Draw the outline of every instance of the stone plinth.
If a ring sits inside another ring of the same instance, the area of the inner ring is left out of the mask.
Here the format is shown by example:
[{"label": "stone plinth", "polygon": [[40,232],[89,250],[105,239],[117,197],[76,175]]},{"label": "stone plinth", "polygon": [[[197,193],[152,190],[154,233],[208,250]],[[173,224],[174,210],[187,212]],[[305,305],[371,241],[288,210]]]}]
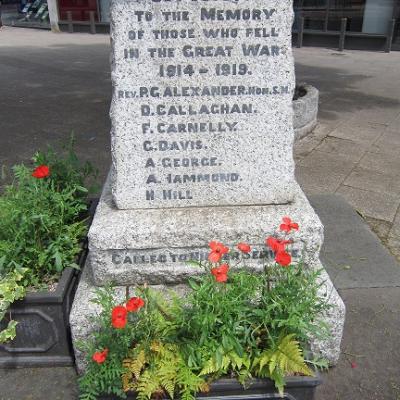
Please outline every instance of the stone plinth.
[{"label": "stone plinth", "polygon": [[[98,286],[113,281],[119,286],[116,291],[116,298],[122,302],[125,297],[125,286],[130,285],[133,294],[135,284],[147,283],[154,288],[162,290],[172,289],[183,295],[188,289],[184,283],[188,277],[202,271],[180,259],[178,254],[184,254],[187,261],[191,253],[208,253],[207,244],[210,239],[219,239],[228,244],[246,241],[254,246],[253,254],[248,261],[248,266],[257,272],[265,259],[259,256],[266,248],[262,239],[275,232],[270,228],[280,224],[282,216],[289,215],[300,224],[300,231],[291,237],[300,243],[298,249],[305,261],[305,268],[322,269],[320,295],[328,300],[331,308],[323,318],[330,328],[332,337],[323,341],[315,339],[311,343],[312,350],[328,359],[333,366],[337,363],[339,356],[345,316],[345,306],[328,275],[319,261],[319,253],[323,238],[323,226],[301,190],[297,185],[295,201],[287,205],[274,206],[226,207],[216,208],[170,210],[162,215],[158,210],[139,211],[117,210],[112,204],[109,183],[105,188],[90,233],[90,255],[76,295],[70,318],[71,328],[74,342],[89,339],[95,327],[91,323],[90,316],[98,312],[98,306],[90,302]],[[112,254],[117,255],[116,259],[120,260],[128,254],[130,259],[144,257],[147,262],[129,263],[112,263]],[[75,349],[78,370],[83,371],[85,364],[85,355]],[[152,255],[156,257],[162,254],[168,258],[165,263],[150,262]],[[186,211],[196,216],[195,224],[192,219],[184,220]],[[100,250],[96,245],[107,243]],[[172,231],[177,241],[171,241]],[[177,255],[174,263],[172,254]]]},{"label": "stone plinth", "polygon": [[246,264],[250,269],[261,270],[265,260],[273,262],[273,254],[265,245],[265,238],[276,233],[275,229],[280,225],[282,217],[288,215],[300,224],[301,230],[291,235],[295,243],[291,251],[299,258],[303,258],[306,263],[311,265],[318,261],[319,253],[323,240],[323,226],[300,188],[296,183],[292,189],[295,194],[294,202],[284,205],[260,205],[233,207],[225,207],[180,208],[165,210],[119,210],[113,204],[109,180],[107,181],[89,233],[89,259],[95,284],[102,285],[112,282],[123,285],[147,284],[174,284],[186,281],[189,276],[201,273],[201,269],[187,263],[191,260],[206,261],[209,250],[208,243],[213,240],[221,241],[233,249],[236,244],[244,241],[255,247]]}]

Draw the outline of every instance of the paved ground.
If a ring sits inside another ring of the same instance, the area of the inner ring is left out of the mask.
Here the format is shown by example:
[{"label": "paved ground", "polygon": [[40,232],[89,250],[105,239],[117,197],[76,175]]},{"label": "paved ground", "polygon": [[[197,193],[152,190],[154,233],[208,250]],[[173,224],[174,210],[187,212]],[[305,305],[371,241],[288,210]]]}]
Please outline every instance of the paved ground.
[{"label": "paved ground", "polygon": [[[306,193],[339,193],[362,214],[384,243],[400,259],[400,98],[399,70],[400,52],[382,53],[351,51],[341,53],[326,49],[304,48],[295,50],[297,79],[316,85],[321,91],[319,125],[313,134],[299,142],[295,150],[298,179]],[[0,98],[2,133],[0,140],[0,164],[10,165],[29,158],[33,150],[50,143],[57,143],[72,132],[76,135],[81,153],[95,163],[104,179],[110,163],[109,138],[110,125],[108,115],[111,93],[109,74],[109,38],[103,35],[73,34],[51,34],[47,31],[4,27],[0,34],[0,90],[8,95]]]},{"label": "paved ground", "polygon": [[[321,90],[321,106],[318,126],[314,133],[296,144],[297,178],[308,195],[336,193],[346,199],[367,221],[388,248],[400,257],[400,85],[399,78],[400,52],[391,54],[349,51],[338,53],[333,50],[304,48],[295,51],[298,80],[313,84]],[[111,94],[108,59],[109,44],[107,36],[78,34],[52,34],[48,32],[5,27],[0,32],[0,151],[0,164],[10,166],[16,162],[27,161],[34,150],[49,143],[56,144],[74,131],[80,155],[91,160],[100,170],[100,179],[104,179],[110,163],[108,112]],[[331,370],[318,394],[318,400],[400,400],[399,358],[400,292],[399,267],[366,227],[361,218],[339,198],[323,198],[317,196],[312,199],[327,229],[323,260],[346,302],[348,312],[341,360],[338,368]],[[0,399],[42,399],[53,393],[53,399],[75,399],[76,395],[72,369],[0,371]],[[351,368],[351,362],[356,362],[357,368]]]},{"label": "paved ground", "polygon": [[297,77],[319,88],[321,92],[321,100],[319,118],[319,125],[312,135],[299,142],[295,149],[297,164],[297,178],[307,194],[322,193],[338,193],[362,214],[387,247],[400,259],[400,98],[400,52],[382,53],[348,51],[341,53],[335,51],[312,48],[303,48],[295,51]]}]

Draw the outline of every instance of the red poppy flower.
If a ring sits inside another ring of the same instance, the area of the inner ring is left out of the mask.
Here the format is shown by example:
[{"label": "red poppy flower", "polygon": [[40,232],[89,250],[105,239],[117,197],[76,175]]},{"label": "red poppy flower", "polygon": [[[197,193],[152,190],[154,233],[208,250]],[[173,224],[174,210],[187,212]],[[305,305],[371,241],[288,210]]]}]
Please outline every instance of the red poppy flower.
[{"label": "red poppy flower", "polygon": [[50,174],[50,170],[48,166],[44,165],[41,165],[34,169],[33,173],[32,171],[32,176],[38,179],[42,179],[48,177]]},{"label": "red poppy flower", "polygon": [[237,246],[237,247],[241,252],[245,253],[249,253],[251,250],[251,246],[246,243],[239,243]]},{"label": "red poppy flower", "polygon": [[225,246],[221,243],[219,242],[213,241],[209,243],[209,246],[211,250],[208,257],[209,261],[213,263],[216,263],[220,261],[223,255],[229,252],[229,248]]},{"label": "red poppy flower", "polygon": [[227,264],[223,264],[219,267],[213,268],[211,270],[212,276],[213,274],[216,280],[216,281],[222,283],[227,281],[227,274],[229,270],[229,265]]},{"label": "red poppy flower", "polygon": [[290,265],[292,259],[291,258],[290,254],[284,251],[280,251],[282,252],[278,252],[275,257],[275,261],[282,266],[286,267],[286,266]]},{"label": "red poppy flower", "polygon": [[280,252],[284,252],[285,250],[285,246],[288,244],[293,243],[289,240],[284,240],[278,239],[274,237],[270,237],[266,239],[266,245],[270,247],[273,251],[277,253]]},{"label": "red poppy flower", "polygon": [[128,312],[135,312],[137,311],[144,306],[145,303],[143,299],[139,297],[132,297],[131,300],[130,298],[126,304],[126,308]]},{"label": "red poppy flower", "polygon": [[293,229],[293,230],[297,230],[299,229],[299,225],[291,220],[289,217],[283,217],[283,222],[280,226],[280,230],[288,233],[289,232]]},{"label": "red poppy flower", "polygon": [[357,365],[356,362],[351,362],[351,368],[355,369],[356,367],[357,369]]},{"label": "red poppy flower", "polygon": [[114,328],[121,329],[125,327],[127,323],[127,309],[123,306],[117,306],[113,308],[112,313],[112,324]]},{"label": "red poppy flower", "polygon": [[94,361],[99,364],[100,364],[104,363],[107,357],[108,353],[109,350],[106,347],[103,351],[95,352],[92,357],[93,361]]}]

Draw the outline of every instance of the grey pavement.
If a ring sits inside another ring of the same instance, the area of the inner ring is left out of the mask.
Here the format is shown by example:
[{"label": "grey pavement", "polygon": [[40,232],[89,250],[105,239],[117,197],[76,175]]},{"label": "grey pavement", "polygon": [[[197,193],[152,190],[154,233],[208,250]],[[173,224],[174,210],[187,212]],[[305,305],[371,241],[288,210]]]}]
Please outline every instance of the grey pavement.
[{"label": "grey pavement", "polygon": [[[400,259],[400,52],[382,53],[347,51],[340,53],[328,49],[304,48],[295,50],[297,79],[317,86],[321,92],[319,123],[313,133],[295,145],[297,178],[326,226],[326,239],[322,254],[322,259],[345,301],[347,308],[347,317],[341,358],[338,366],[325,375],[325,383],[318,391],[317,400],[400,400],[400,356],[399,352],[400,334],[400,267],[367,226],[365,220],[387,248]],[[50,143],[56,146],[74,131],[79,156],[92,161],[100,171],[100,182],[105,179],[110,162],[108,111],[111,97],[111,86],[109,74],[109,37],[102,35],[76,34],[53,34],[47,31],[5,27],[0,32],[0,163],[8,167],[17,162],[27,162],[33,151]],[[0,370],[0,400],[49,398],[56,399],[75,399],[77,395],[74,372],[71,368]]]},{"label": "grey pavement", "polygon": [[400,91],[400,52],[393,52],[389,54],[375,52],[347,51],[340,53],[329,49],[304,48],[295,50],[297,76],[299,81],[304,81],[317,87],[320,91],[320,110],[318,118],[319,124],[312,134],[302,140],[295,146],[296,172],[299,182],[307,194],[336,193],[341,195],[361,214],[388,249],[400,260]]}]

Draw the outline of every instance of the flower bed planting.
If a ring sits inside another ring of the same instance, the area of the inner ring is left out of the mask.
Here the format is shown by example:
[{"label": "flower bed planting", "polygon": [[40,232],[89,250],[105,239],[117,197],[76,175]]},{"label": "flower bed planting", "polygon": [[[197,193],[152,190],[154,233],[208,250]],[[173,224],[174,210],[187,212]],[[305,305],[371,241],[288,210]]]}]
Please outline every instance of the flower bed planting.
[{"label": "flower bed planting", "polygon": [[320,379],[314,377],[316,367],[327,367],[326,361],[314,357],[309,351],[308,344],[311,337],[327,335],[327,330],[320,318],[329,305],[317,294],[321,285],[320,272],[304,268],[301,262],[293,263],[290,251],[293,243],[291,232],[299,229],[298,224],[285,216],[276,236],[265,238],[266,245],[275,252],[275,264],[264,266],[264,273],[254,274],[246,270],[245,257],[252,249],[246,242],[235,245],[244,257],[235,265],[229,265],[226,259],[231,249],[216,240],[210,242],[209,262],[196,264],[204,268],[204,274],[188,280],[188,294],[182,298],[172,291],[166,294],[144,285],[135,289],[135,296],[131,297],[127,287],[125,304],[115,304],[113,286],[98,289],[96,301],[103,309],[93,322],[99,329],[94,333],[92,342],[81,343],[80,347],[89,355],[86,373],[80,378],[81,400],[101,398],[136,398],[140,400],[155,398],[178,398],[189,400],[202,396],[223,397],[238,394],[237,380],[242,386],[238,393],[246,398],[246,388],[250,389],[248,394],[293,399],[311,399]]},{"label": "flower bed planting", "polygon": [[11,184],[5,187],[0,198],[0,366],[6,367],[32,365],[63,365],[72,363],[70,340],[68,329],[68,317],[80,267],[84,265],[87,250],[85,241],[89,217],[88,191],[84,186],[87,178],[92,174],[93,170],[89,164],[81,165],[74,153],[71,142],[63,154],[58,154],[51,149],[44,153],[38,152],[33,159],[36,167],[30,168],[22,164],[13,168],[14,179]]}]

